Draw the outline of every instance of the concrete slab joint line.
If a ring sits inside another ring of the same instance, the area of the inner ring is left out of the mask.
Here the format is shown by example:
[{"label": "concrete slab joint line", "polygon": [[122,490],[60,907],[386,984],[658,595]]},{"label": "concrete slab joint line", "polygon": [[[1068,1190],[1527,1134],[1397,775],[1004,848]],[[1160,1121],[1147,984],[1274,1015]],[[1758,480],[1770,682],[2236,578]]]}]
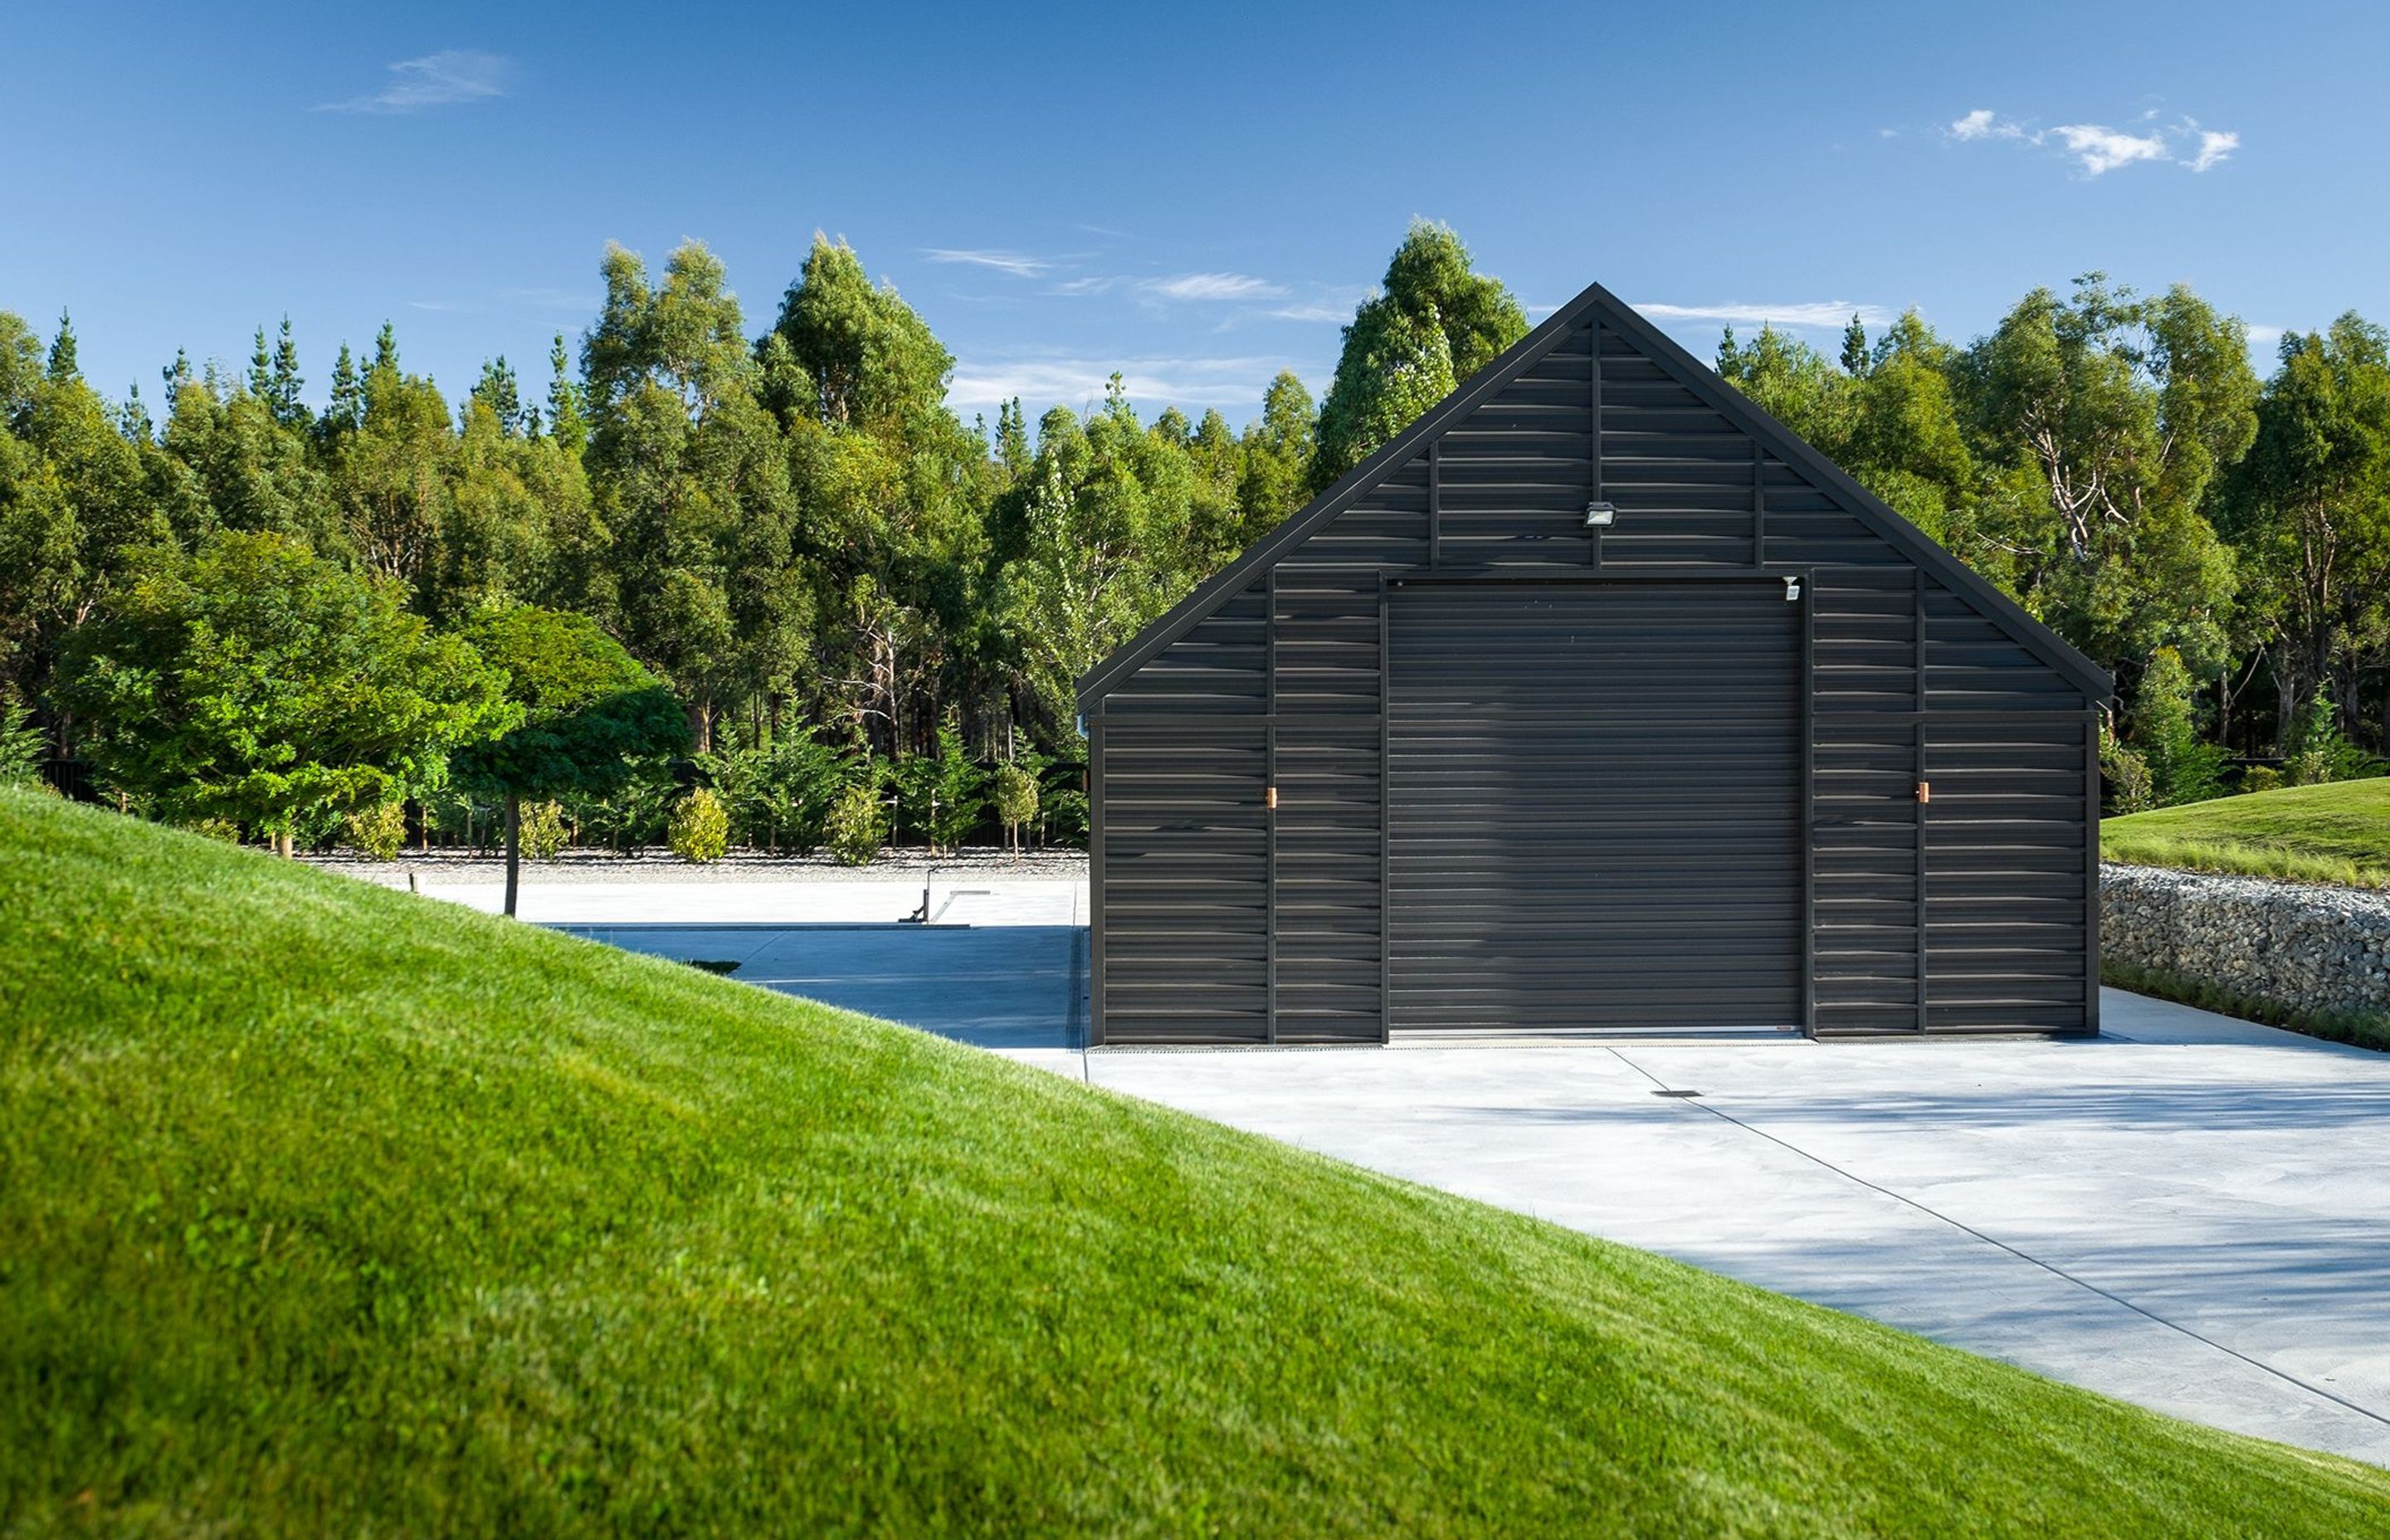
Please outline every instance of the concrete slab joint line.
[{"label": "concrete slab joint line", "polygon": [[[1759,1128],[1704,1099],[1681,1098],[1677,1103],[1715,1117],[1824,1169],[1841,1178],[1875,1192],[2147,1319],[2301,1390],[2390,1428],[2390,1417],[2250,1355],[2147,1308],[2125,1297],[1941,1212],[1915,1199],[1851,1172],[1788,1140]],[[1664,1092],[1676,1089],[1613,1046],[1606,1051]]]}]

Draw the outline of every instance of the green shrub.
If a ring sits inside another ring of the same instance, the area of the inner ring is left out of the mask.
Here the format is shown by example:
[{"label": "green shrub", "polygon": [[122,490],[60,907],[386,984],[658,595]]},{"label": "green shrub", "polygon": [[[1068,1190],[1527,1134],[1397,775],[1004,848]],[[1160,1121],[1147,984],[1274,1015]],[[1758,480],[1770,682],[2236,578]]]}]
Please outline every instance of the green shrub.
[{"label": "green shrub", "polygon": [[2107,789],[2109,811],[2118,815],[2129,815],[2145,811],[2155,805],[2155,789],[2151,769],[2143,757],[2125,745],[2103,726],[2100,739],[2101,772]]},{"label": "green shrub", "polygon": [[2153,803],[2170,805],[2206,800],[2220,794],[2224,750],[2200,738],[2194,683],[2177,648],[2161,647],[2149,659],[2134,699],[2130,724],[2137,752],[2149,768]]},{"label": "green shrub", "polygon": [[406,831],[403,803],[392,800],[347,815],[342,821],[342,842],[368,859],[379,861],[395,860],[403,847]]},{"label": "green shrub", "polygon": [[226,818],[210,816],[187,820],[177,826],[186,831],[236,845],[241,842],[241,834],[238,827]]},{"label": "green shrub", "polygon": [[710,789],[697,788],[681,800],[675,808],[666,833],[669,847],[682,858],[695,864],[707,864],[721,858],[727,849],[728,825],[726,814],[719,798]]},{"label": "green shrub", "polygon": [[519,838],[520,853],[526,859],[544,862],[553,860],[566,843],[568,831],[561,805],[553,800],[521,804],[519,815]]},{"label": "green shrub", "polygon": [[2372,777],[2382,774],[2382,764],[2351,742],[2339,729],[2337,709],[2328,692],[2319,687],[2294,725],[2285,766],[2287,781],[2294,786],[2318,785]]},{"label": "green shrub", "polygon": [[45,735],[32,720],[32,712],[10,691],[0,690],[0,785],[30,787],[41,783],[40,765],[45,752]]},{"label": "green shrub", "polygon": [[2238,790],[2244,794],[2276,789],[2285,784],[2282,772],[2270,766],[2257,765],[2249,767],[2243,771]]},{"label": "green shrub", "polygon": [[885,835],[878,794],[867,783],[851,787],[833,802],[825,821],[824,842],[835,859],[846,866],[866,866],[878,854]]}]

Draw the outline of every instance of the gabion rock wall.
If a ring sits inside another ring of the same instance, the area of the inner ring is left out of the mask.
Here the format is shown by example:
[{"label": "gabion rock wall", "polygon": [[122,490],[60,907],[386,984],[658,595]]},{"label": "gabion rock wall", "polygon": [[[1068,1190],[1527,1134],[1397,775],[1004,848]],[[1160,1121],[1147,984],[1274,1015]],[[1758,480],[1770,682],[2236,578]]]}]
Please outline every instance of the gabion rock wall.
[{"label": "gabion rock wall", "polygon": [[2101,945],[2105,958],[2182,975],[2294,1010],[2390,1013],[2390,896],[2337,888],[2106,864],[2101,868]]}]

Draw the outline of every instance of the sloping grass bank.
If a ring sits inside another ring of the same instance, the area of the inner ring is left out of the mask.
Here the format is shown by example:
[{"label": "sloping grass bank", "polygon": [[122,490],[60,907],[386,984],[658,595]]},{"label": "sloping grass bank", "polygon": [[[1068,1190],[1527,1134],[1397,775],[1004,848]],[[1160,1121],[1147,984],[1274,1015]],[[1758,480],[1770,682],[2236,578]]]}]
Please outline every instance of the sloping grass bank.
[{"label": "sloping grass bank", "polygon": [[1895,1332],[876,1023],[644,958],[41,799],[0,798],[0,1532],[149,1534],[1440,1534],[2348,1535],[2390,1526],[2390,1473],[2182,1424]]},{"label": "sloping grass bank", "polygon": [[2369,888],[2390,887],[2390,777],[2260,791],[2101,820],[2101,854],[2108,860],[2145,866]]}]

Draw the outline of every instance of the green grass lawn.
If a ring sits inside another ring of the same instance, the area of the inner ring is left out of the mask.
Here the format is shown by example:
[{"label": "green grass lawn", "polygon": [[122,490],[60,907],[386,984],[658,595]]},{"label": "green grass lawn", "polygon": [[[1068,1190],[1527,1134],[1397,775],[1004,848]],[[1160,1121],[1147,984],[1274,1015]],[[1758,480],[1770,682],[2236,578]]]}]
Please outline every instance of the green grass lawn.
[{"label": "green grass lawn", "polygon": [[2390,1472],[2204,1430],[1636,1251],[1385,1178],[918,1034],[649,959],[47,800],[0,794],[0,1532],[218,1534],[1406,1534],[2349,1535],[2390,1530]]},{"label": "green grass lawn", "polygon": [[2106,859],[2135,864],[2374,888],[2390,887],[2390,777],[2256,792],[2102,820],[2101,851]]}]

